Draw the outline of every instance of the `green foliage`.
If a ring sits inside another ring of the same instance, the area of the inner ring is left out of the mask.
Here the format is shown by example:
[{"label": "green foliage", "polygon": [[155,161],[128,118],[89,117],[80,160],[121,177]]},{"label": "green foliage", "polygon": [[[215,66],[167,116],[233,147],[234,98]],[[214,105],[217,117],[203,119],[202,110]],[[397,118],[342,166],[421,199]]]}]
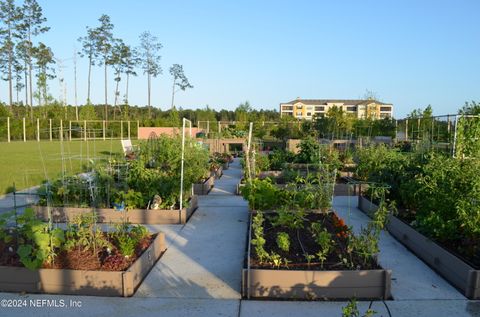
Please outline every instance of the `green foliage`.
[{"label": "green foliage", "polygon": [[290,239],[288,233],[284,232],[279,232],[277,235],[276,243],[279,248],[280,249],[285,252],[289,252],[290,246]]},{"label": "green foliage", "polygon": [[320,157],[319,149],[320,147],[318,143],[314,138],[309,136],[303,139],[302,140],[299,145],[300,150],[296,157],[295,161],[298,163],[303,163],[308,164],[319,163]]},{"label": "green foliage", "polygon": [[20,262],[26,267],[32,270],[39,268],[45,263],[49,263],[53,262],[55,255],[55,251],[65,240],[64,233],[60,228],[50,229],[47,224],[35,218],[34,211],[28,207],[21,216],[20,214],[17,219],[18,224],[17,229],[19,236],[19,246],[17,252],[20,258]]},{"label": "green foliage", "polygon": [[280,190],[272,184],[271,180],[267,178],[268,179],[263,180],[257,179],[253,179],[251,183],[249,182],[242,188],[241,193],[244,198],[249,202],[249,207],[254,210],[266,210],[275,208],[279,202],[279,196]]},{"label": "green foliage", "polygon": [[480,158],[480,115],[473,117],[461,116],[458,118],[456,135],[455,152],[455,156],[462,158],[466,157],[471,158]]},{"label": "green foliage", "polygon": [[462,237],[471,239],[480,236],[480,207],[478,203],[480,199],[480,162],[476,160],[459,160],[436,155],[431,157],[422,167],[422,171],[415,179],[418,189],[416,224],[425,234],[440,241],[445,241]]},{"label": "green foliage", "polygon": [[281,208],[278,212],[276,217],[272,220],[272,225],[275,227],[279,226],[282,227],[287,227],[291,229],[298,229],[303,228],[305,220],[305,212],[301,210],[294,210],[287,208]]},{"label": "green foliage", "polygon": [[82,214],[74,218],[72,222],[67,224],[67,229],[65,233],[66,241],[63,246],[66,251],[76,247],[85,250],[90,251],[94,254],[101,248],[111,247],[110,242],[105,237],[101,229],[97,224],[97,217],[94,212]]},{"label": "green foliage", "polygon": [[263,223],[265,219],[262,212],[258,212],[253,218],[252,224],[253,238],[250,243],[255,247],[255,253],[260,262],[264,262],[269,259],[269,255],[264,248],[266,242],[263,236],[264,235],[263,230]]},{"label": "green foliage", "polygon": [[143,196],[141,192],[134,191],[133,189],[129,189],[127,192],[123,191],[119,191],[114,193],[114,199],[115,203],[120,204],[123,202],[125,203],[125,210],[128,210],[136,208],[138,206],[142,206],[144,205],[144,201]]},{"label": "green foliage", "polygon": [[370,308],[367,309],[367,310],[362,316],[359,310],[357,302],[355,299],[351,299],[349,303],[344,307],[342,307],[342,317],[361,317],[359,316],[365,317],[369,317],[373,316],[377,313]]},{"label": "green foliage", "polygon": [[276,150],[272,152],[274,153],[269,154],[268,158],[270,163],[270,170],[282,170],[284,166],[285,163],[289,163],[293,162],[295,155],[291,152],[283,150]]},{"label": "green foliage", "polygon": [[321,223],[311,223],[311,229],[312,235],[319,247],[320,248],[316,255],[320,262],[323,269],[323,264],[332,250],[334,246],[334,242],[332,239],[332,235],[323,227]]}]

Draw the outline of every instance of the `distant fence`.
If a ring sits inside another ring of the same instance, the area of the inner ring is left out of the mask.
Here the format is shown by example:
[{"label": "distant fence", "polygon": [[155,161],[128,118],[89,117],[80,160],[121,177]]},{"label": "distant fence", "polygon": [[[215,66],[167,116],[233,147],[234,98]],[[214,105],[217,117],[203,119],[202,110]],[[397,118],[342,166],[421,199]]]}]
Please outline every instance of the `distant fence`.
[{"label": "distant fence", "polygon": [[38,119],[2,117],[0,120],[0,142],[22,141],[69,140],[90,140],[125,139],[138,138],[139,121],[127,120],[126,121],[120,120],[109,121],[101,120],[73,120],[51,119]]}]

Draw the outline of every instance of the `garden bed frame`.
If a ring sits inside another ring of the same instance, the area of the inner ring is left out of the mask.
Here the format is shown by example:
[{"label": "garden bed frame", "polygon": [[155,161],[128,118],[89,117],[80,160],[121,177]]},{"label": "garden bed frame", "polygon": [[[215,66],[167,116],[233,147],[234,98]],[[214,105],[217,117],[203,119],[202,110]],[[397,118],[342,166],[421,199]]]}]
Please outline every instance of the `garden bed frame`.
[{"label": "garden bed frame", "polygon": [[[198,206],[198,197],[194,194],[190,200],[190,206],[181,210],[177,209],[166,210],[142,209],[134,209],[126,211],[120,211],[110,208],[97,208],[57,207],[50,207],[53,222],[63,222],[72,221],[75,217],[95,210],[98,218],[97,223],[120,223],[126,220],[131,223],[136,224],[185,224]],[[36,215],[40,220],[48,221],[48,207],[44,206],[33,206]]]},{"label": "garden bed frame", "polygon": [[215,178],[214,176],[210,176],[210,177],[206,179],[203,183],[198,183],[193,185],[193,191],[194,195],[207,195],[214,186]]},{"label": "garden bed frame", "polygon": [[211,176],[215,177],[215,179],[220,179],[223,174],[223,168],[221,165],[217,170],[213,171],[211,171]]},{"label": "garden bed frame", "polygon": [[328,271],[310,270],[262,269],[252,268],[250,267],[252,231],[251,231],[253,214],[251,214],[247,245],[247,255],[246,267],[242,271],[242,297],[247,298],[306,300],[348,299],[352,298],[363,299],[387,299],[391,298],[391,270],[359,270],[355,271],[339,270]]},{"label": "garden bed frame", "polygon": [[0,266],[0,291],[5,292],[17,292],[80,295],[109,296],[115,296],[128,297],[133,295],[145,277],[160,257],[166,250],[165,235],[163,232],[159,232],[151,244],[135,262],[126,271],[97,271],[81,270],[59,269],[46,269],[30,270],[24,267],[18,267]]},{"label": "garden bed frame", "polygon": [[[459,289],[467,297],[471,299],[480,299],[480,271],[474,268],[464,261],[419,232],[403,221],[393,215],[389,215],[387,226],[388,232],[409,249],[413,253],[431,267],[453,285]],[[365,213],[370,216],[378,209],[378,206],[363,196],[359,196],[358,203],[358,208]]]}]

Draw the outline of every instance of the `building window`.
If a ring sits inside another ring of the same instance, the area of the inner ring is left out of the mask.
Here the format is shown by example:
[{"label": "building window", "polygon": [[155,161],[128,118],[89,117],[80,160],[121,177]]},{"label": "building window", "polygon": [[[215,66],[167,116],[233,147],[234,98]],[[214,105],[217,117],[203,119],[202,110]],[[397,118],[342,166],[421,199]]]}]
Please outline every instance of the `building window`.
[{"label": "building window", "polygon": [[296,114],[298,116],[302,116],[302,112],[301,111],[297,111]]},{"label": "building window", "polygon": [[300,104],[299,103],[296,107],[297,109],[301,109],[303,106]]},{"label": "building window", "polygon": [[390,116],[390,114],[388,113],[381,113],[380,116],[380,118],[389,118]]},{"label": "building window", "polygon": [[357,111],[357,107],[355,106],[347,106],[346,109],[346,111],[354,112]]},{"label": "building window", "polygon": [[391,111],[391,107],[380,107],[380,111],[390,112]]},{"label": "building window", "polygon": [[311,112],[307,112],[306,115],[307,116],[311,116],[313,114]]},{"label": "building window", "polygon": [[316,112],[320,111],[324,111],[325,109],[325,107],[323,106],[315,106],[315,111],[318,111]]},{"label": "building window", "polygon": [[282,106],[282,110],[293,110],[293,106]]}]

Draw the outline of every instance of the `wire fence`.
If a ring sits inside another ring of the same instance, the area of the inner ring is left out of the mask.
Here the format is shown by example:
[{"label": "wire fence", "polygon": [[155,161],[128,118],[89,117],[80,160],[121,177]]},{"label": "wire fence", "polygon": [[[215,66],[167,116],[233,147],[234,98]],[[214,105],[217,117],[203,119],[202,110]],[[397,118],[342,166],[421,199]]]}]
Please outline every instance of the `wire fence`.
[{"label": "wire fence", "polygon": [[0,117],[0,142],[22,141],[67,140],[83,140],[130,139],[137,139],[138,135],[139,121],[128,120],[124,121],[80,120],[40,119]]}]

